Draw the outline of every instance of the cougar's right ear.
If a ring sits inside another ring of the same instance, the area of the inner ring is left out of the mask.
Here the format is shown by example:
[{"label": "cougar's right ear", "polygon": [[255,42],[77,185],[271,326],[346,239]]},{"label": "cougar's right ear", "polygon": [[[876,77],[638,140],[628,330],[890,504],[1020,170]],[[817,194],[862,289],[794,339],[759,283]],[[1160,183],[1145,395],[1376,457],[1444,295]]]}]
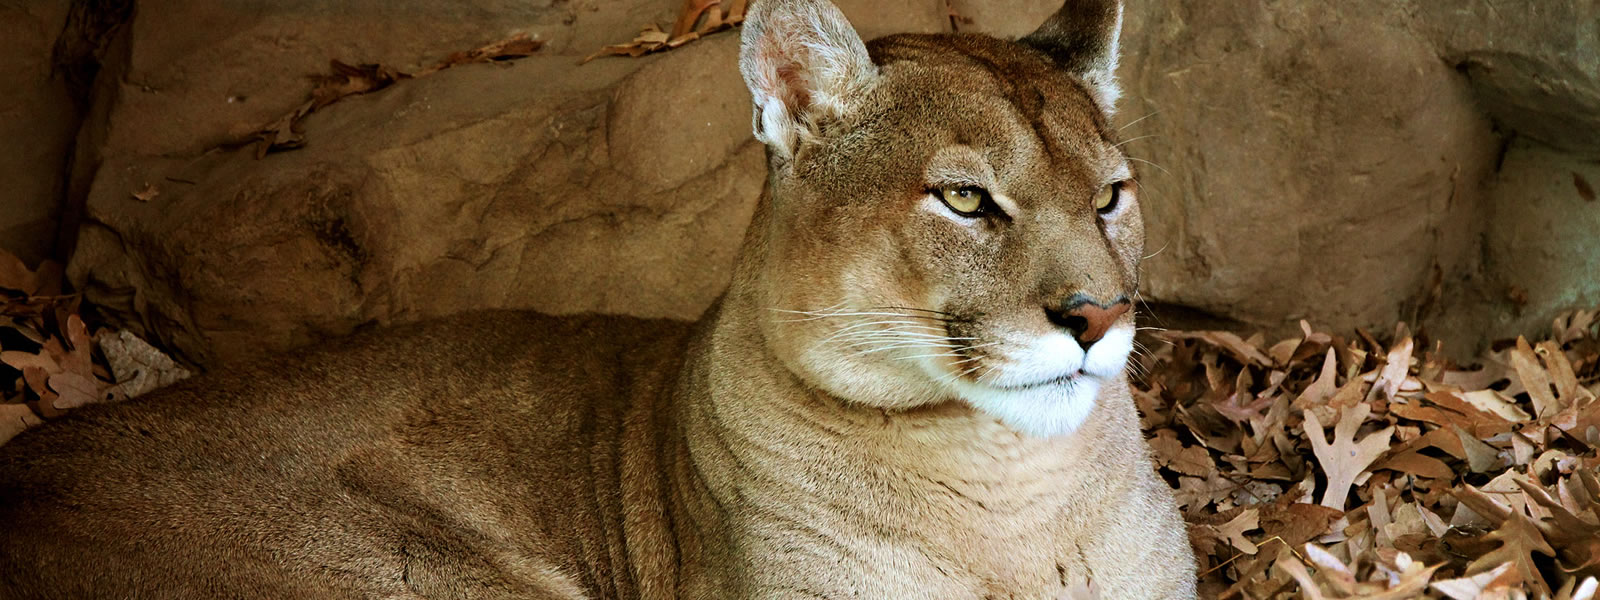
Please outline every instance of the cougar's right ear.
[{"label": "cougar's right ear", "polygon": [[782,158],[792,157],[801,138],[814,133],[817,122],[843,116],[875,82],[878,70],[871,61],[864,43],[840,11],[827,0],[756,0],[747,12],[743,26],[740,68],[754,100],[754,135]]}]

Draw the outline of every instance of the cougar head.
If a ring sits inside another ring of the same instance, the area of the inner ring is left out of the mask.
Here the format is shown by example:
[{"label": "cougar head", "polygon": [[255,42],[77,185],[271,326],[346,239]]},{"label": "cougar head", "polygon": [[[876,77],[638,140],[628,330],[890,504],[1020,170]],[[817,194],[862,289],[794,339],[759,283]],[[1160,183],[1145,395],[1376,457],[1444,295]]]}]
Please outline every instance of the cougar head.
[{"label": "cougar head", "polygon": [[1089,416],[1103,383],[1122,376],[1135,338],[1131,305],[1144,238],[1134,171],[1108,122],[1118,93],[1114,79],[1122,7],[1115,0],[1071,0],[1035,32],[1014,42],[980,35],[896,35],[864,43],[836,7],[825,0],[758,0],[748,13],[742,36],[741,69],[755,104],[754,135],[768,146],[770,184],[747,245],[740,277],[759,303],[774,311],[761,320],[766,344],[785,366],[809,384],[848,401],[892,410],[958,399],[1024,433],[1046,437],[1072,432]]}]

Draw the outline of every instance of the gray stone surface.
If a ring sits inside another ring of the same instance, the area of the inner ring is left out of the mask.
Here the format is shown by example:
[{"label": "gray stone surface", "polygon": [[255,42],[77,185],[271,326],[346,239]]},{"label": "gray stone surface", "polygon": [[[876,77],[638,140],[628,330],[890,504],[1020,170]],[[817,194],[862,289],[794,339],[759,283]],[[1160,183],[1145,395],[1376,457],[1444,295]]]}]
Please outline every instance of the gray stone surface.
[{"label": "gray stone surface", "polygon": [[1496,1],[1434,2],[1414,0],[1410,24],[1437,44],[1440,58],[1460,70],[1470,81],[1484,109],[1505,129],[1540,141],[1554,148],[1589,158],[1600,158],[1600,0],[1583,0],[1502,2]]},{"label": "gray stone surface", "polygon": [[[1584,160],[1535,142],[1519,141],[1508,150],[1497,178],[1489,190],[1489,230],[1485,251],[1488,280],[1495,292],[1492,330],[1501,332],[1540,331],[1549,325],[1551,313],[1572,307],[1600,306],[1600,214],[1600,199],[1594,197],[1600,183],[1600,161]],[[1526,306],[1512,300],[1512,286],[1526,294]]]}]

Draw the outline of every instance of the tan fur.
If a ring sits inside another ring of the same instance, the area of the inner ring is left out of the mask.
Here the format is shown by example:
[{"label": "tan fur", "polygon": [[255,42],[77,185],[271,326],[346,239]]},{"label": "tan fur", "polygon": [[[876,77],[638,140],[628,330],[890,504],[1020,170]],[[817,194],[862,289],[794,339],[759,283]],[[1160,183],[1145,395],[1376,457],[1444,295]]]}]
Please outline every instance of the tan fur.
[{"label": "tan fur", "polygon": [[[21,436],[0,451],[0,598],[172,597],[1054,599],[1087,580],[1106,598],[1193,598],[1193,559],[1168,489],[1151,468],[1124,375],[1100,378],[1083,420],[1054,421],[1055,435],[1029,435],[995,416],[1016,393],[988,390],[1028,360],[1047,365],[1056,358],[1023,351],[1059,330],[1045,311],[1078,292],[1106,298],[1133,292],[1143,239],[1133,183],[1116,214],[1098,216],[1090,202],[1101,186],[1132,175],[1107,123],[1107,74],[1078,71],[1051,51],[980,36],[897,36],[798,59],[759,37],[814,17],[839,36],[855,34],[819,0],[768,0],[754,4],[746,33],[746,76],[777,63],[773,78],[754,77],[758,134],[772,146],[772,176],[746,240],[734,283],[698,324],[602,317],[555,318],[516,312],[477,313],[359,336],[336,346],[193,380],[128,405],[88,408]],[[953,177],[989,188],[1011,218],[964,221],[945,214],[926,189]],[[763,121],[762,92],[786,87]],[[1041,33],[1072,31],[1069,22],[1051,22]]]}]

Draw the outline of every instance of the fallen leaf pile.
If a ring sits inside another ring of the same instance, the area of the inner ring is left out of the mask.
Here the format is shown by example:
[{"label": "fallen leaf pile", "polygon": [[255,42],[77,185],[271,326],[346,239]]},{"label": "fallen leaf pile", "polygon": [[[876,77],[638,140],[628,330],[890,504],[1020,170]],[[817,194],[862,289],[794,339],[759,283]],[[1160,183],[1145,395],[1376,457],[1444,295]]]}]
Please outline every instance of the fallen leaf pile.
[{"label": "fallen leaf pile", "polygon": [[78,312],[81,296],[62,294],[62,271],[59,265],[48,261],[31,271],[16,257],[0,249],[0,445],[27,428],[86,404],[121,401],[189,376],[189,372],[131,333],[102,330],[94,336]]},{"label": "fallen leaf pile", "polygon": [[622,56],[637,57],[652,53],[676,48],[710,34],[725,30],[743,22],[747,6],[747,0],[730,0],[726,4],[720,0],[685,0],[678,18],[670,31],[665,31],[655,24],[647,24],[638,36],[626,43],[605,46],[582,61],[587,62],[603,56]]},{"label": "fallen leaf pile", "polygon": [[455,52],[431,66],[413,73],[406,73],[385,65],[375,64],[350,65],[337,60],[330,60],[331,73],[312,77],[316,84],[306,101],[293,110],[250,134],[239,145],[255,144],[257,159],[270,152],[301,148],[305,143],[303,122],[310,114],[346,97],[373,92],[386,88],[402,80],[420,78],[459,65],[500,61],[530,56],[543,46],[543,41],[529,38],[526,34],[518,33],[512,37],[468,51]]},{"label": "fallen leaf pile", "polygon": [[1579,311],[1556,319],[1549,338],[1533,344],[1523,338],[1497,344],[1473,366],[1455,364],[1400,327],[1385,344],[1362,330],[1348,338],[1302,326],[1302,336],[1272,344],[1226,332],[1160,332],[1155,351],[1142,358],[1135,398],[1161,474],[1173,484],[1201,564],[1203,597],[1263,599],[1549,598],[1594,600],[1600,568],[1600,337],[1596,311]]}]

